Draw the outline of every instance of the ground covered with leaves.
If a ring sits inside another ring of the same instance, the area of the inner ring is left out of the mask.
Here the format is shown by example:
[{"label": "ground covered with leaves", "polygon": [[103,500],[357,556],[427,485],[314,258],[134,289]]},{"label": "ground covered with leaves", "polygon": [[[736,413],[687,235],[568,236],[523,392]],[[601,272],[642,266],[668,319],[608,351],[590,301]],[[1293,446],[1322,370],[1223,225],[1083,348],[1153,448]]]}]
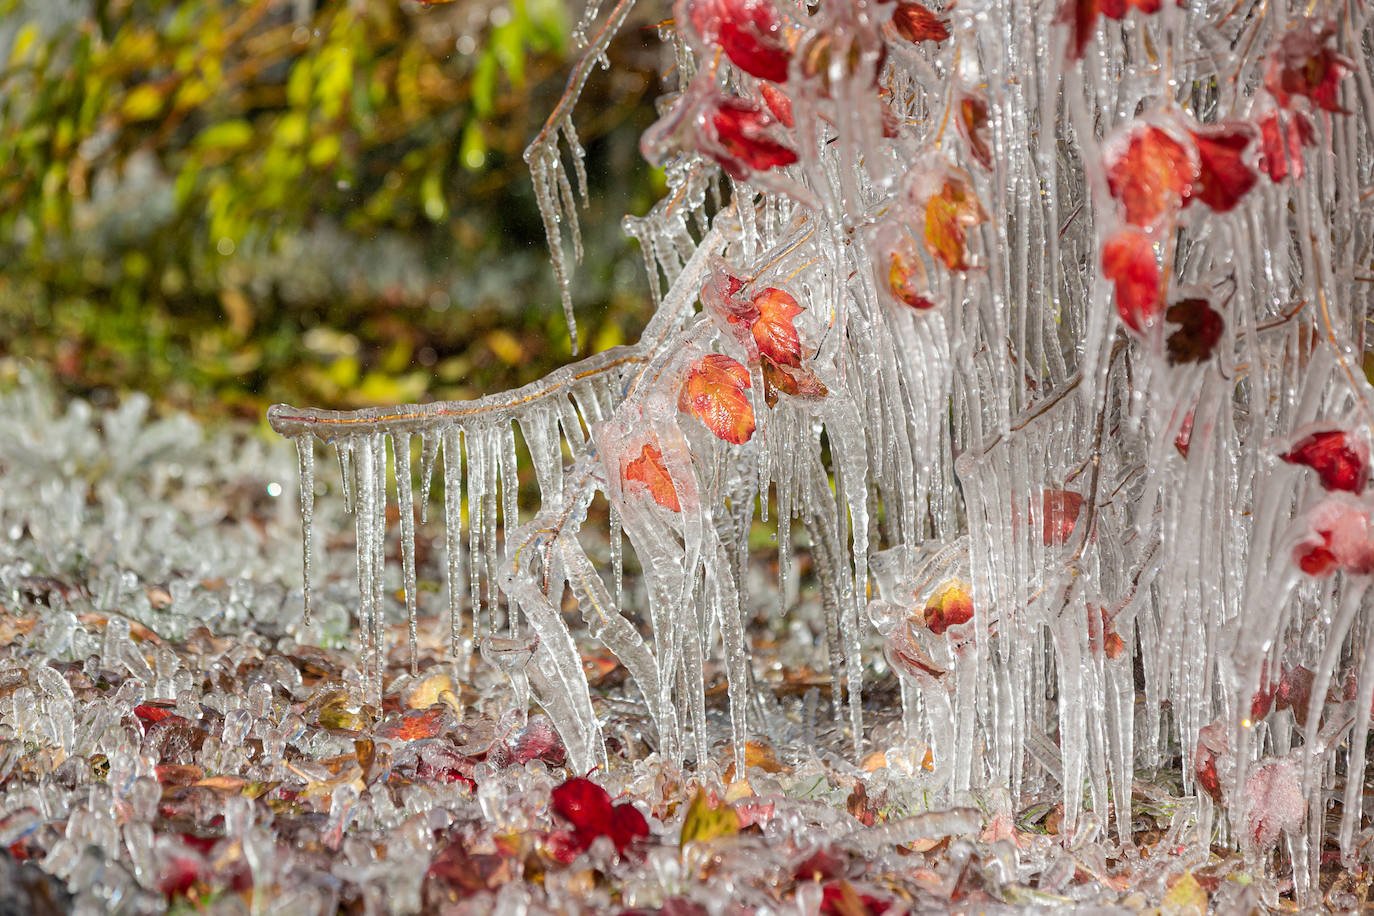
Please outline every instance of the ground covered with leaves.
[{"label": "ground covered with leaves", "polygon": [[[0,846],[0,882],[19,912],[215,913],[446,912],[822,913],[1005,912],[1074,905],[1126,913],[1292,911],[1281,856],[1258,870],[1220,843],[1210,850],[1187,841],[1195,805],[1164,777],[1139,779],[1132,802],[1135,834],[1123,842],[1091,815],[1064,831],[1052,786],[1039,798],[969,797],[965,806],[931,808],[930,757],[943,749],[913,747],[901,737],[895,681],[876,650],[865,703],[879,724],[857,758],[831,712],[827,676],[807,667],[818,617],[804,588],[794,614],[753,627],[754,729],[742,773],[732,763],[723,674],[708,697],[717,731],[712,759],[680,767],[659,759],[649,718],[622,667],[588,643],[583,656],[609,746],[610,765],[592,773],[570,772],[562,743],[536,708],[522,710],[494,657],[519,657],[519,643],[489,639],[486,651],[451,657],[449,619],[436,615],[443,537],[421,527],[422,613],[411,653],[401,597],[390,587],[393,616],[382,704],[368,705],[353,638],[352,546],[339,499],[323,492],[316,506],[325,574],[312,624],[302,620],[294,459],[284,446],[232,428],[208,433],[185,417],[152,418],[148,401],[134,397],[108,412],[56,401],[38,384],[0,395]],[[1370,901],[1369,877],[1333,865],[1321,881],[1330,909],[1353,911]]]}]

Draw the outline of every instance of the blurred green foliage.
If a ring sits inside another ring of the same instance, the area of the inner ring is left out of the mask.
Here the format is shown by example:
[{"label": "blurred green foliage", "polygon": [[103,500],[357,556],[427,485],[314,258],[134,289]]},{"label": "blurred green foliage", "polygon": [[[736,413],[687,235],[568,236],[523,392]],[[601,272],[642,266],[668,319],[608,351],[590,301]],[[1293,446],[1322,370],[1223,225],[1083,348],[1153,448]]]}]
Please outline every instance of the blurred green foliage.
[{"label": "blurred green foliage", "polygon": [[[66,5],[0,0],[0,362],[0,374],[25,360],[45,362],[73,393],[137,388],[203,412],[220,406],[254,416],[275,399],[340,407],[476,394],[523,383],[567,359],[568,345],[521,150],[556,102],[568,67],[569,14],[561,0],[477,0],[427,7],[404,0],[365,2],[293,0],[94,0]],[[578,110],[593,179],[588,260],[576,296],[582,336],[603,347],[635,336],[649,312],[639,257],[618,233],[621,214],[646,211],[655,188],[635,144],[649,120],[660,58],[656,42],[632,28],[612,49],[615,66],[598,74]]]}]

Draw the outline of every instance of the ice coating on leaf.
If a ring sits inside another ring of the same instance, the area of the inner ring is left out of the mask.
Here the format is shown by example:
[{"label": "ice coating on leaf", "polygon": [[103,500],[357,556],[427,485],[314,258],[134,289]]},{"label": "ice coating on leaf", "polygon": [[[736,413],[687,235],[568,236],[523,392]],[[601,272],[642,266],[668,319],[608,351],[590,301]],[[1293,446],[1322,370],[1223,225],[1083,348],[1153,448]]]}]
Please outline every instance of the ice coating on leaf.
[{"label": "ice coating on leaf", "polygon": [[782,82],[787,78],[790,55],[785,40],[782,20],[772,0],[679,0],[675,8],[679,21],[687,23],[699,41],[708,46],[719,47],[736,66],[750,75],[775,82]]},{"label": "ice coating on leaf", "polygon": [[1267,850],[1275,844],[1283,832],[1294,832],[1301,826],[1307,811],[1306,801],[1301,792],[1301,781],[1296,767],[1292,759],[1280,759],[1262,763],[1246,781],[1245,788],[1247,806],[1246,841],[1259,850]]},{"label": "ice coating on leaf", "polygon": [[716,146],[707,148],[730,176],[741,180],[747,178],[751,171],[765,171],[772,168],[789,165],[797,161],[797,154],[790,148],[772,137],[767,129],[776,122],[770,113],[742,99],[724,96],[707,116],[706,136],[714,139]]},{"label": "ice coating on leaf", "polygon": [[961,96],[958,100],[958,123],[960,131],[974,160],[985,169],[992,170],[993,161],[990,118],[986,94],[979,89]]},{"label": "ice coating on leaf", "polygon": [[1293,552],[1294,563],[1306,574],[1319,577],[1327,576],[1339,569],[1360,575],[1374,571],[1374,541],[1371,537],[1369,508],[1363,504],[1343,494],[1335,494],[1312,506],[1305,520],[1305,533]]},{"label": "ice coating on leaf", "polygon": [[1137,10],[1144,15],[1158,12],[1164,0],[1064,0],[1057,21],[1069,26],[1070,36],[1068,54],[1070,61],[1083,57],[1086,46],[1093,38],[1099,16],[1115,20],[1122,20],[1131,9]]},{"label": "ice coating on leaf", "polygon": [[1294,180],[1300,180],[1304,172],[1304,148],[1316,144],[1316,133],[1311,121],[1303,113],[1295,111],[1287,112],[1274,109],[1262,117],[1259,123],[1261,135],[1261,151],[1258,161],[1259,167],[1275,182],[1283,181],[1291,174]]},{"label": "ice coating on leaf", "polygon": [[1306,97],[1316,108],[1340,114],[1348,113],[1338,102],[1341,81],[1354,70],[1354,62],[1335,48],[1336,28],[1335,23],[1303,18],[1280,38],[1269,59],[1264,79],[1266,87],[1283,108],[1292,107],[1294,96]]},{"label": "ice coating on leaf", "polygon": [[753,304],[759,315],[750,328],[761,355],[779,366],[799,367],[801,360],[801,345],[794,319],[804,311],[793,296],[784,290],[769,287],[756,294],[753,299]]},{"label": "ice coating on leaf", "polygon": [[755,427],[753,408],[745,391],[751,388],[749,373],[738,361],[722,354],[708,354],[692,364],[682,385],[678,403],[681,410],[691,412],[717,437],[727,442],[741,445],[752,437]]},{"label": "ice coating on leaf", "polygon": [[1189,150],[1162,127],[1146,123],[1123,132],[1105,148],[1105,168],[1111,193],[1121,204],[1124,219],[1130,224],[1144,228],[1152,227],[1166,214],[1182,205],[1191,195],[1199,168]]},{"label": "ice coating on leaf", "polygon": [[969,269],[967,230],[985,221],[987,216],[967,175],[961,170],[952,168],[920,180],[920,185],[930,188],[924,204],[924,243],[931,256],[940,260],[951,270],[965,271]]},{"label": "ice coating on leaf", "polygon": [[1310,467],[1316,474],[1323,487],[1331,491],[1345,491],[1358,494],[1364,490],[1369,480],[1369,447],[1362,439],[1345,430],[1337,429],[1320,429],[1308,433],[1295,441],[1291,448],[1278,456],[1286,463]]},{"label": "ice coating on leaf", "polygon": [[1210,358],[1224,330],[1224,319],[1205,299],[1190,297],[1171,303],[1164,315],[1168,326],[1178,326],[1169,332],[1166,343],[1169,362],[1173,364],[1203,362]]},{"label": "ice coating on leaf", "polygon": [[1102,246],[1102,262],[1103,274],[1114,283],[1117,313],[1124,324],[1138,334],[1156,321],[1162,306],[1161,278],[1153,244],[1147,235],[1131,229],[1123,229],[1107,240]]},{"label": "ice coating on leaf", "polygon": [[645,443],[639,456],[627,463],[623,473],[626,481],[634,480],[644,484],[654,501],[673,512],[681,511],[681,506],[670,476],[663,464],[663,457],[660,449]]},{"label": "ice coating on leaf", "polygon": [[906,0],[900,0],[892,14],[891,25],[902,38],[913,43],[928,42],[940,43],[950,38],[947,21],[941,19],[923,4]]},{"label": "ice coating on leaf", "polygon": [[1042,539],[1047,546],[1059,546],[1067,543],[1078,522],[1081,512],[1083,501],[1081,494],[1066,490],[1046,490],[1042,497]]},{"label": "ice coating on leaf", "polygon": [[1190,132],[1196,148],[1198,157],[1197,177],[1189,198],[1201,201],[1216,212],[1226,212],[1234,208],[1256,183],[1257,175],[1245,161],[1247,151],[1255,139],[1254,127],[1246,122],[1225,122],[1212,125]]}]

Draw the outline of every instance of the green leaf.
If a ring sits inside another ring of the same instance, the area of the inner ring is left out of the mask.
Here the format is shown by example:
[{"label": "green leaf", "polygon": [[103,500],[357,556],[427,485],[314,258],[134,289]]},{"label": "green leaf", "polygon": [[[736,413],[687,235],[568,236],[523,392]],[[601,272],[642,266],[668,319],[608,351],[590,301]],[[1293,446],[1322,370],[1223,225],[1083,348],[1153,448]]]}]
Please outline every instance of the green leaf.
[{"label": "green leaf", "polygon": [[681,835],[681,846],[691,842],[707,842],[719,837],[737,834],[740,828],[738,813],[732,807],[718,801],[713,804],[704,791],[698,790],[690,804],[684,820]]},{"label": "green leaf", "polygon": [[497,61],[493,53],[489,50],[482,54],[472,76],[471,85],[471,94],[476,115],[480,117],[486,117],[491,113],[494,102]]},{"label": "green leaf", "polygon": [[459,152],[460,160],[465,168],[471,171],[477,171],[482,169],[485,163],[486,155],[486,145],[480,122],[476,119],[472,119],[467,124],[462,135]]},{"label": "green leaf", "polygon": [[220,122],[204,130],[196,137],[195,146],[204,149],[229,150],[243,148],[251,142],[254,134],[252,125],[245,120],[238,119]]}]

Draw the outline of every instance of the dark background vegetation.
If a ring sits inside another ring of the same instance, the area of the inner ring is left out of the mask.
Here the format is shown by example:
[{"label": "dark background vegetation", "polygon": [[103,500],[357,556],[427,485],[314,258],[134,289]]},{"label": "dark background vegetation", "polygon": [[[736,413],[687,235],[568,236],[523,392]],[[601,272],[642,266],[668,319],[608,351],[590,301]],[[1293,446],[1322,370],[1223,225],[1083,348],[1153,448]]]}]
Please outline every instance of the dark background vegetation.
[{"label": "dark background vegetation", "polygon": [[[51,374],[63,392],[102,400],[135,389],[200,415],[256,417],[273,401],[341,408],[478,395],[527,382],[569,359],[569,342],[522,153],[561,93],[576,48],[569,36],[581,5],[560,0],[464,0],[430,7],[404,0],[0,0],[0,384],[30,366]],[[626,28],[611,50],[612,67],[594,74],[576,117],[587,152],[592,204],[582,215],[588,253],[574,287],[581,338],[594,351],[636,337],[650,311],[640,255],[619,229],[622,215],[647,211],[661,180],[637,154],[667,60],[647,19]]]}]

